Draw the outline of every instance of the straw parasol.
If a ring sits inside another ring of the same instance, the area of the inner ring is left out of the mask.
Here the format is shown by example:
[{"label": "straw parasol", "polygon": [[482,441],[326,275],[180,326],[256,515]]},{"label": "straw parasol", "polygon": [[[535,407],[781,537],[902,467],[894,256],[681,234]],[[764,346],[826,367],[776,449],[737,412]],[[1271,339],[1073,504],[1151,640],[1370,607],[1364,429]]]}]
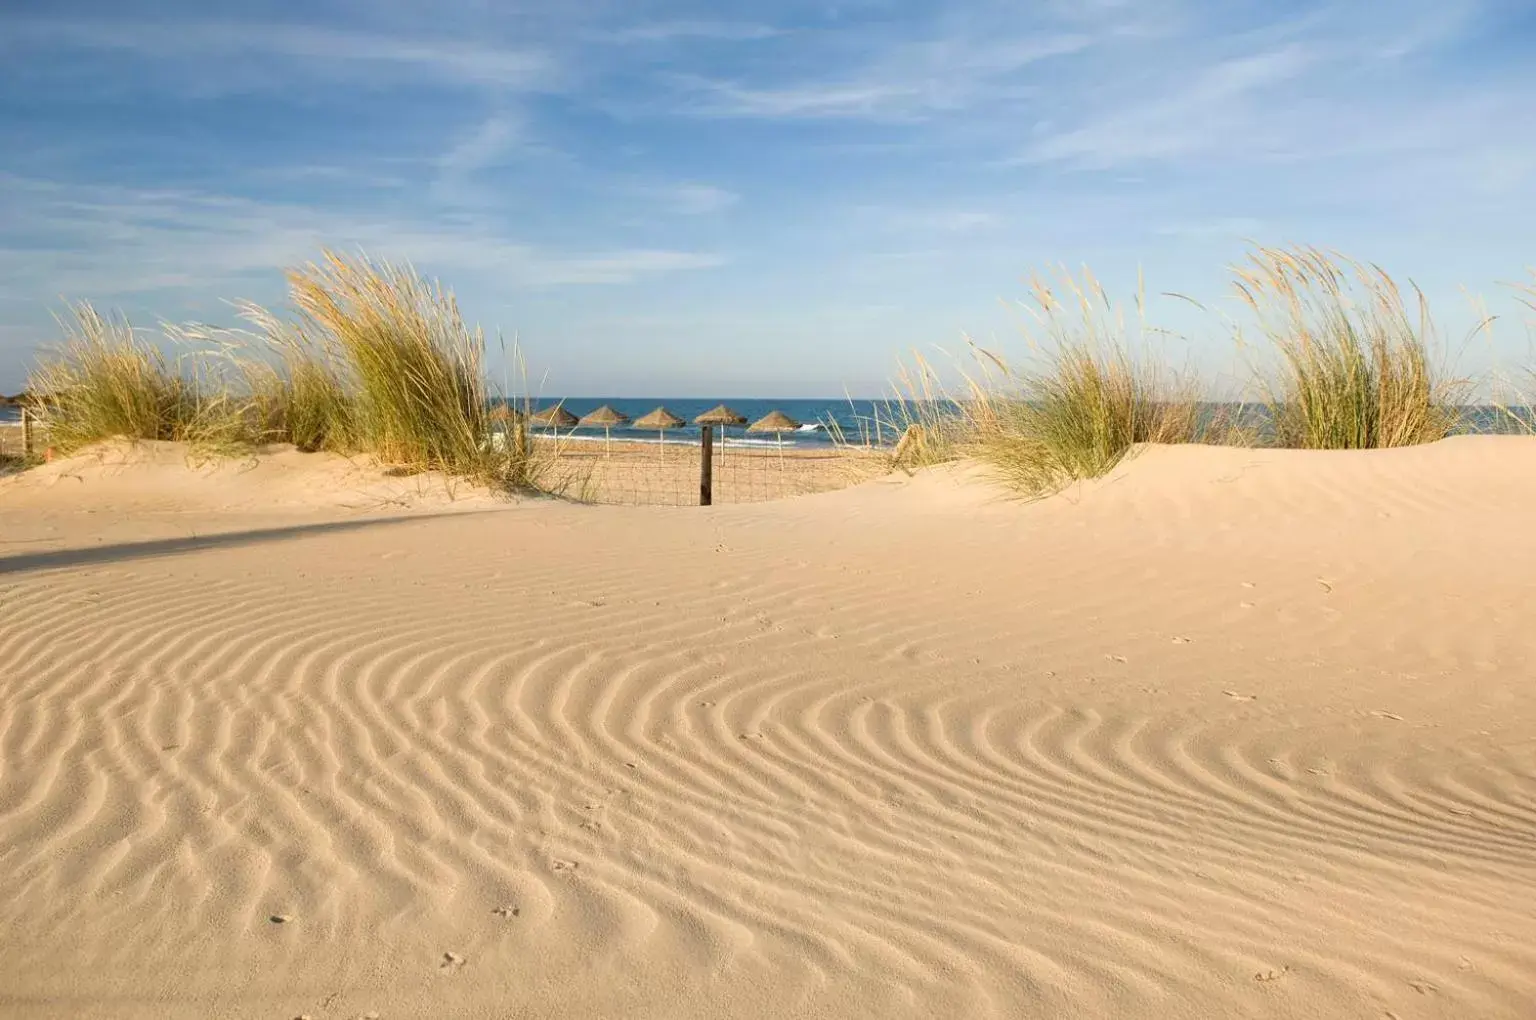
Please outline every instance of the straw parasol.
[{"label": "straw parasol", "polygon": [[681,427],[686,424],[684,419],[676,415],[663,406],[659,407],[638,419],[634,423],[634,427],[648,430],[653,429],[658,431],[660,455],[664,460],[664,432],[668,429]]},{"label": "straw parasol", "polygon": [[615,426],[620,426],[630,423],[630,418],[608,405],[603,405],[579,419],[578,424],[584,427],[602,427],[605,432],[605,456],[610,452],[611,444],[611,429]]},{"label": "straw parasol", "polygon": [[749,433],[765,433],[770,432],[776,434],[781,470],[781,474],[784,468],[782,434],[787,431],[794,431],[800,428],[800,423],[786,415],[782,411],[775,409],[746,428]]},{"label": "straw parasol", "polygon": [[747,424],[747,419],[726,405],[721,404],[695,418],[695,424],[702,425],[714,425],[718,426],[743,425]]},{"label": "straw parasol", "polygon": [[578,418],[562,405],[556,405],[541,410],[531,415],[531,421],[536,424],[557,429],[575,427],[578,423]]}]

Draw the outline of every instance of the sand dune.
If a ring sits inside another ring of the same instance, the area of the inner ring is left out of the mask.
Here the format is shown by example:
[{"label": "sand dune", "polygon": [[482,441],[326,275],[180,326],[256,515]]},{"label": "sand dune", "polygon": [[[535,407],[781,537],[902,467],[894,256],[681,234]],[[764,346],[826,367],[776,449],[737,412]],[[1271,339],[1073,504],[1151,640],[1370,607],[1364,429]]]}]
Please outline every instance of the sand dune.
[{"label": "sand dune", "polygon": [[1407,450],[1347,454],[1152,447],[1103,480],[1030,505],[1010,501],[972,468],[941,469],[787,501],[711,508],[593,508],[543,501],[412,507],[384,522],[372,504],[303,503],[321,477],[216,497],[186,481],[0,484],[0,1017],[1399,1017],[1529,1017],[1536,995],[1536,630],[1528,619],[1536,585],[1536,442],[1478,436]]}]

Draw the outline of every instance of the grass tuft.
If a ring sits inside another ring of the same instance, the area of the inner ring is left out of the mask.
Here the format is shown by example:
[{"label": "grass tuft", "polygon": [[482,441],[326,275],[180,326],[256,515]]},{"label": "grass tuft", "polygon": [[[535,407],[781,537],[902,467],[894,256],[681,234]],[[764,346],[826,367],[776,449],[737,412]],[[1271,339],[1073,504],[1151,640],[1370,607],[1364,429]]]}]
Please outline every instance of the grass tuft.
[{"label": "grass tuft", "polygon": [[1260,330],[1280,357],[1277,374],[1264,382],[1276,445],[1309,449],[1364,449],[1405,446],[1435,441],[1451,435],[1461,422],[1460,405],[1472,389],[1468,381],[1447,378],[1434,362],[1435,329],[1424,295],[1414,287],[1415,309],[1411,312],[1394,280],[1381,269],[1309,248],[1265,249],[1255,251],[1247,264],[1236,269],[1238,294],[1258,317]]},{"label": "grass tuft", "polygon": [[[1017,367],[994,353],[974,348],[980,370],[969,377],[970,397],[962,402],[969,427],[968,452],[994,467],[1013,488],[1029,496],[1050,493],[1073,481],[1099,477],[1111,470],[1139,443],[1189,443],[1203,438],[1207,426],[1197,405],[1195,380],[1136,352],[1141,343],[1127,333],[1124,318],[1093,275],[1085,270],[1080,280],[1062,271],[1055,282],[1039,275],[1031,279],[1031,302],[1025,305],[1035,325],[1027,330],[1033,355]],[[1138,324],[1143,302],[1137,293]]]},{"label": "grass tuft", "polygon": [[[290,297],[303,319],[297,335],[317,338],[312,348],[290,346],[286,413],[306,431],[305,439],[330,428],[331,398],[349,382],[353,390],[351,440],[391,464],[475,476],[487,471],[488,399],[482,373],[484,336],[465,327],[452,294],[422,280],[412,269],[326,253],[322,261],[289,271]],[[328,355],[343,367],[345,379],[323,359]]]},{"label": "grass tuft", "polygon": [[535,488],[543,464],[515,414],[500,434],[492,427],[491,406],[483,374],[484,335],[465,326],[452,294],[418,276],[413,269],[325,252],[321,261],[289,271],[290,295],[299,317],[292,323],[256,306],[242,306],[255,332],[166,327],[187,352],[172,365],[158,347],[138,337],[126,322],[102,318],[88,303],[76,307],[63,344],[40,360],[30,383],[45,426],[61,453],[108,438],[184,441],[215,455],[268,443],[291,442],[300,449],[372,454],[386,465],[417,471],[436,470],[504,488]]},{"label": "grass tuft", "polygon": [[180,440],[197,430],[201,418],[206,425],[193,384],[170,365],[160,349],[139,338],[127,320],[103,317],[89,302],[72,306],[68,319],[60,319],[65,341],[45,354],[29,380],[29,390],[53,445],[65,453],[104,439],[119,437],[134,440]]}]

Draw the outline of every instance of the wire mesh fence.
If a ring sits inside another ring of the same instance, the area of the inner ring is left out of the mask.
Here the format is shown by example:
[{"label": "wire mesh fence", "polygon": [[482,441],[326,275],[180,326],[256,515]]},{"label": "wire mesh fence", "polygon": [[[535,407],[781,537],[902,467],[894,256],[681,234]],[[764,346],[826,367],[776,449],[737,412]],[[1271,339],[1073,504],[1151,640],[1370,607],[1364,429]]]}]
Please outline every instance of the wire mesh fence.
[{"label": "wire mesh fence", "polygon": [[540,485],[553,493],[582,502],[627,505],[689,506],[761,502],[845,487],[879,474],[885,460],[873,451],[823,444],[810,448],[751,437],[741,427],[713,426],[708,433],[687,440],[662,437],[648,443],[607,437],[535,430],[528,439],[541,466]]}]

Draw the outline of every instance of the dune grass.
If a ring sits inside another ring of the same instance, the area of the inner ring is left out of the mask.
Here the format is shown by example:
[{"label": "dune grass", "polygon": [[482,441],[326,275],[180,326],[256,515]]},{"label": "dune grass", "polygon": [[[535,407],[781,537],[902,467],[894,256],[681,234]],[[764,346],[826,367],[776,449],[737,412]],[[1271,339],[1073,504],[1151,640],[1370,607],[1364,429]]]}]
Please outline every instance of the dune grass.
[{"label": "dune grass", "polygon": [[322,261],[289,271],[290,298],[301,316],[295,335],[313,339],[310,347],[289,347],[289,411],[298,421],[312,411],[327,428],[338,423],[323,416],[336,413],[332,397],[341,392],[352,399],[341,402],[350,412],[345,439],[395,465],[472,475],[493,470],[487,456],[489,401],[483,374],[484,336],[464,325],[452,294],[422,280],[412,269],[326,254]]},{"label": "dune grass", "polygon": [[1275,445],[1308,449],[1367,449],[1405,446],[1435,441],[1454,433],[1461,421],[1460,406],[1471,391],[1470,381],[1450,378],[1436,363],[1438,337],[1424,295],[1415,288],[1412,311],[1395,281],[1380,268],[1310,248],[1264,249],[1255,250],[1247,264],[1235,269],[1238,294],[1256,316],[1260,331],[1278,356],[1278,368],[1259,379],[1270,411]]},{"label": "dune grass", "polygon": [[1147,353],[1151,334],[1142,317],[1143,302],[1138,292],[1136,330],[1129,329],[1122,313],[1090,271],[1076,277],[1067,272],[1031,278],[1025,330],[1029,351],[1017,364],[994,352],[972,345],[972,364],[964,374],[964,391],[954,402],[961,425],[945,452],[965,453],[992,467],[1010,487],[1028,496],[1044,495],[1076,480],[1102,477],[1140,443],[1188,443],[1202,438],[1208,425],[1197,404],[1197,383],[1189,373],[1168,369]]},{"label": "dune grass", "polygon": [[156,346],[139,337],[127,320],[102,316],[90,303],[76,303],[60,322],[66,336],[62,343],[44,354],[27,384],[55,448],[66,453],[105,438],[118,437],[139,440],[187,440],[212,417],[197,395],[195,383],[170,362]]},{"label": "dune grass", "polygon": [[[1503,378],[1494,405],[1499,416],[1502,431],[1523,435],[1536,435],[1536,367],[1526,367],[1515,379]],[[1509,284],[1517,301],[1536,313],[1536,268],[1528,269],[1529,281]],[[1536,338],[1536,319],[1526,324]]]},{"label": "dune grass", "polygon": [[[962,404],[947,391],[933,365],[921,353],[913,351],[909,360],[899,358],[897,375],[885,399],[874,402],[870,416],[854,415],[856,434],[851,434],[833,417],[823,422],[834,445],[862,461],[873,455],[884,456],[892,469],[910,471],[958,459],[970,430]],[[850,409],[856,405],[849,397]]]},{"label": "dune grass", "polygon": [[505,488],[535,488],[541,464],[532,443],[493,439],[489,395],[483,372],[484,335],[465,326],[452,294],[407,268],[326,252],[321,261],[290,270],[287,278],[297,318],[294,322],[254,305],[243,309],[255,332],[167,327],[168,335],[185,352],[172,363],[157,345],[139,337],[125,321],[105,319],[86,303],[76,307],[63,344],[40,358],[30,384],[55,445],[64,453],[107,438],[183,441],[214,452],[289,441],[301,449],[371,454],[387,465],[411,471],[435,470]]},{"label": "dune grass", "polygon": [[[1436,361],[1439,338],[1422,293],[1409,301],[1384,271],[1318,249],[1258,249],[1235,272],[1238,291],[1273,362],[1255,370],[1265,414],[1218,412],[1200,402],[1201,380],[1158,357],[1139,287],[1131,323],[1089,271],[1030,279],[1025,356],[1014,361],[973,344],[955,365],[956,387],[919,354],[901,365],[890,396],[852,437],[830,427],[843,448],[881,449],[893,468],[915,469],[969,455],[987,464],[1021,494],[1038,495],[1108,472],[1139,444],[1192,442],[1339,449],[1401,446],[1441,439],[1457,429],[1470,384],[1449,376]],[[402,471],[434,470],[507,488],[580,489],[580,478],[558,478],[559,444],[529,441],[527,407],[496,419],[485,379],[484,334],[465,325],[452,294],[406,267],[325,252],[320,260],[288,271],[292,316],[243,305],[250,332],[166,328],[178,352],[173,360],[121,320],[103,318],[88,303],[75,307],[62,344],[41,359],[30,384],[53,445],[63,453],[108,437],[179,440],[215,452],[289,441],[300,449],[369,454]],[[1536,309],[1535,277],[1516,290]],[[1237,326],[1239,345],[1253,346]]]}]

